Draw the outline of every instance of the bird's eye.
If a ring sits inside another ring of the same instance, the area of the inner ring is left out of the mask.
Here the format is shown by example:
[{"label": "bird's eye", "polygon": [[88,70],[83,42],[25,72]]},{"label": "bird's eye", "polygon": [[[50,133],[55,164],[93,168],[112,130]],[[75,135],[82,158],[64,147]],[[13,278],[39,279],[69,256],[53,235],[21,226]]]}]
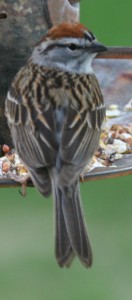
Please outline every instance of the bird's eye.
[{"label": "bird's eye", "polygon": [[71,43],[67,45],[68,49],[70,49],[72,51],[76,50],[78,48],[76,44],[72,43]]}]

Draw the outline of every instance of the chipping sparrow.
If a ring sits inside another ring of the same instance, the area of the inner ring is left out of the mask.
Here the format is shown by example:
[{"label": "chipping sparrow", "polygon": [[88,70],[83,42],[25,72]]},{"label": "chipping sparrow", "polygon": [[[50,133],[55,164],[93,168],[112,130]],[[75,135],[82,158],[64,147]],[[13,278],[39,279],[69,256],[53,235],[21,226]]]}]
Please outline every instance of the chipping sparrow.
[{"label": "chipping sparrow", "polygon": [[33,182],[35,186],[43,196],[48,197],[52,191],[55,203],[56,219],[56,243],[55,248],[57,260],[60,266],[69,266],[74,256],[78,257],[85,267],[91,266],[92,262],[92,252],[87,233],[82,210],[80,203],[79,182],[79,176],[88,162],[90,161],[98,145],[101,129],[101,125],[105,116],[105,107],[102,94],[97,80],[93,72],[91,65],[92,60],[98,52],[108,50],[102,44],[98,43],[92,32],[82,25],[78,23],[73,24],[67,23],[63,23],[50,29],[49,31],[36,46],[31,57],[25,66],[20,69],[13,82],[8,93],[6,101],[6,114],[11,132],[15,148],[21,159],[28,169]]}]

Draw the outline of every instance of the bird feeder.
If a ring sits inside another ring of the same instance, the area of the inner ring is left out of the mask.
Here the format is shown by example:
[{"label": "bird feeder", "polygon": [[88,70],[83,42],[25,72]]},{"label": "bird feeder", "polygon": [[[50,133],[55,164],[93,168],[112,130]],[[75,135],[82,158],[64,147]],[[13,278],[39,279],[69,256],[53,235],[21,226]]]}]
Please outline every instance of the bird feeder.
[{"label": "bird feeder", "polygon": [[[79,22],[79,0],[60,0],[56,1],[52,0],[42,0],[39,2],[26,0],[21,2],[17,0],[13,2],[6,0],[0,5],[0,25],[1,29],[0,34],[0,150],[2,153],[2,145],[7,145],[12,146],[12,143],[10,134],[6,120],[4,116],[4,104],[7,92],[11,82],[16,73],[27,60],[35,44],[48,29],[54,25],[63,21],[72,22]],[[127,146],[122,155],[112,165],[101,167],[96,166],[91,170],[86,170],[83,175],[83,181],[92,180],[98,180],[104,178],[116,177],[125,175],[132,174],[132,88],[132,47],[108,47],[108,51],[104,53],[99,54],[94,61],[93,67],[101,87],[107,108],[114,112],[108,112],[114,114],[115,109],[118,112],[116,116],[107,120],[107,125],[112,128],[120,128],[109,135],[110,143],[112,144],[114,138],[119,141],[119,135],[124,134],[124,141],[122,136],[121,142],[126,142]],[[8,175],[2,174],[0,177],[0,187],[14,187],[20,184],[8,178]],[[130,132],[124,130],[129,126]],[[27,183],[32,186],[31,182]]]}]

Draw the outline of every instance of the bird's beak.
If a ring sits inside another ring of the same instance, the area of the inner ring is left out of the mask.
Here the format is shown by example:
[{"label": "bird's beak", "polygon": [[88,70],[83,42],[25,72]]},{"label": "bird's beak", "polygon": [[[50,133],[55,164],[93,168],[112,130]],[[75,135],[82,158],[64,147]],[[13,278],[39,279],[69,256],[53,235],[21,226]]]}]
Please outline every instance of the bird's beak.
[{"label": "bird's beak", "polygon": [[90,52],[95,53],[104,52],[109,50],[103,45],[97,42],[93,42],[90,48]]}]

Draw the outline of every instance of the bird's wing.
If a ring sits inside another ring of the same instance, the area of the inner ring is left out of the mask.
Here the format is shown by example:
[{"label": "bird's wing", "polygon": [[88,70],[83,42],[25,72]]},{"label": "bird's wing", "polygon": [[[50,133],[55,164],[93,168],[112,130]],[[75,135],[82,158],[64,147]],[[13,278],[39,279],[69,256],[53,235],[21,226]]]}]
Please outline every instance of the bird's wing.
[{"label": "bird's wing", "polygon": [[63,162],[60,177],[64,185],[67,181],[72,180],[74,181],[81,172],[86,165],[92,158],[98,146],[101,129],[101,126],[105,116],[105,107],[100,89],[97,81],[95,77],[93,77],[95,81],[94,84],[94,89],[92,93],[92,103],[87,94],[87,102],[89,102],[89,107],[85,109],[81,108],[77,110],[70,102],[67,110],[65,120],[63,128],[62,135],[60,151],[60,156]]},{"label": "bird's wing", "polygon": [[[50,104],[43,105],[37,102],[41,99],[39,97],[35,102],[36,96],[30,94],[37,88],[37,84],[34,88],[35,83],[36,84],[35,79],[32,83],[33,86],[26,84],[25,85],[21,83],[20,88],[22,89],[17,89],[17,84],[13,83],[8,93],[6,101],[5,110],[9,125],[14,145],[17,152],[19,156],[22,161],[27,167],[29,171],[34,184],[38,189],[44,196],[48,196],[51,192],[51,181],[49,173],[47,167],[52,167],[55,163],[58,150],[58,144],[55,137],[55,127],[53,115],[53,110]],[[45,103],[44,98],[42,103]],[[22,91],[23,88],[26,91]]]},{"label": "bird's wing", "polygon": [[50,105],[45,107],[41,105],[37,107],[31,102],[27,101],[27,102],[23,100],[24,95],[15,95],[15,91],[12,87],[8,93],[6,101],[6,114],[11,132],[14,145],[20,157],[25,164],[29,167],[40,167],[44,166],[53,165],[56,158],[56,154],[58,149],[58,145],[56,141],[54,132],[55,130],[54,126],[53,111]]}]

